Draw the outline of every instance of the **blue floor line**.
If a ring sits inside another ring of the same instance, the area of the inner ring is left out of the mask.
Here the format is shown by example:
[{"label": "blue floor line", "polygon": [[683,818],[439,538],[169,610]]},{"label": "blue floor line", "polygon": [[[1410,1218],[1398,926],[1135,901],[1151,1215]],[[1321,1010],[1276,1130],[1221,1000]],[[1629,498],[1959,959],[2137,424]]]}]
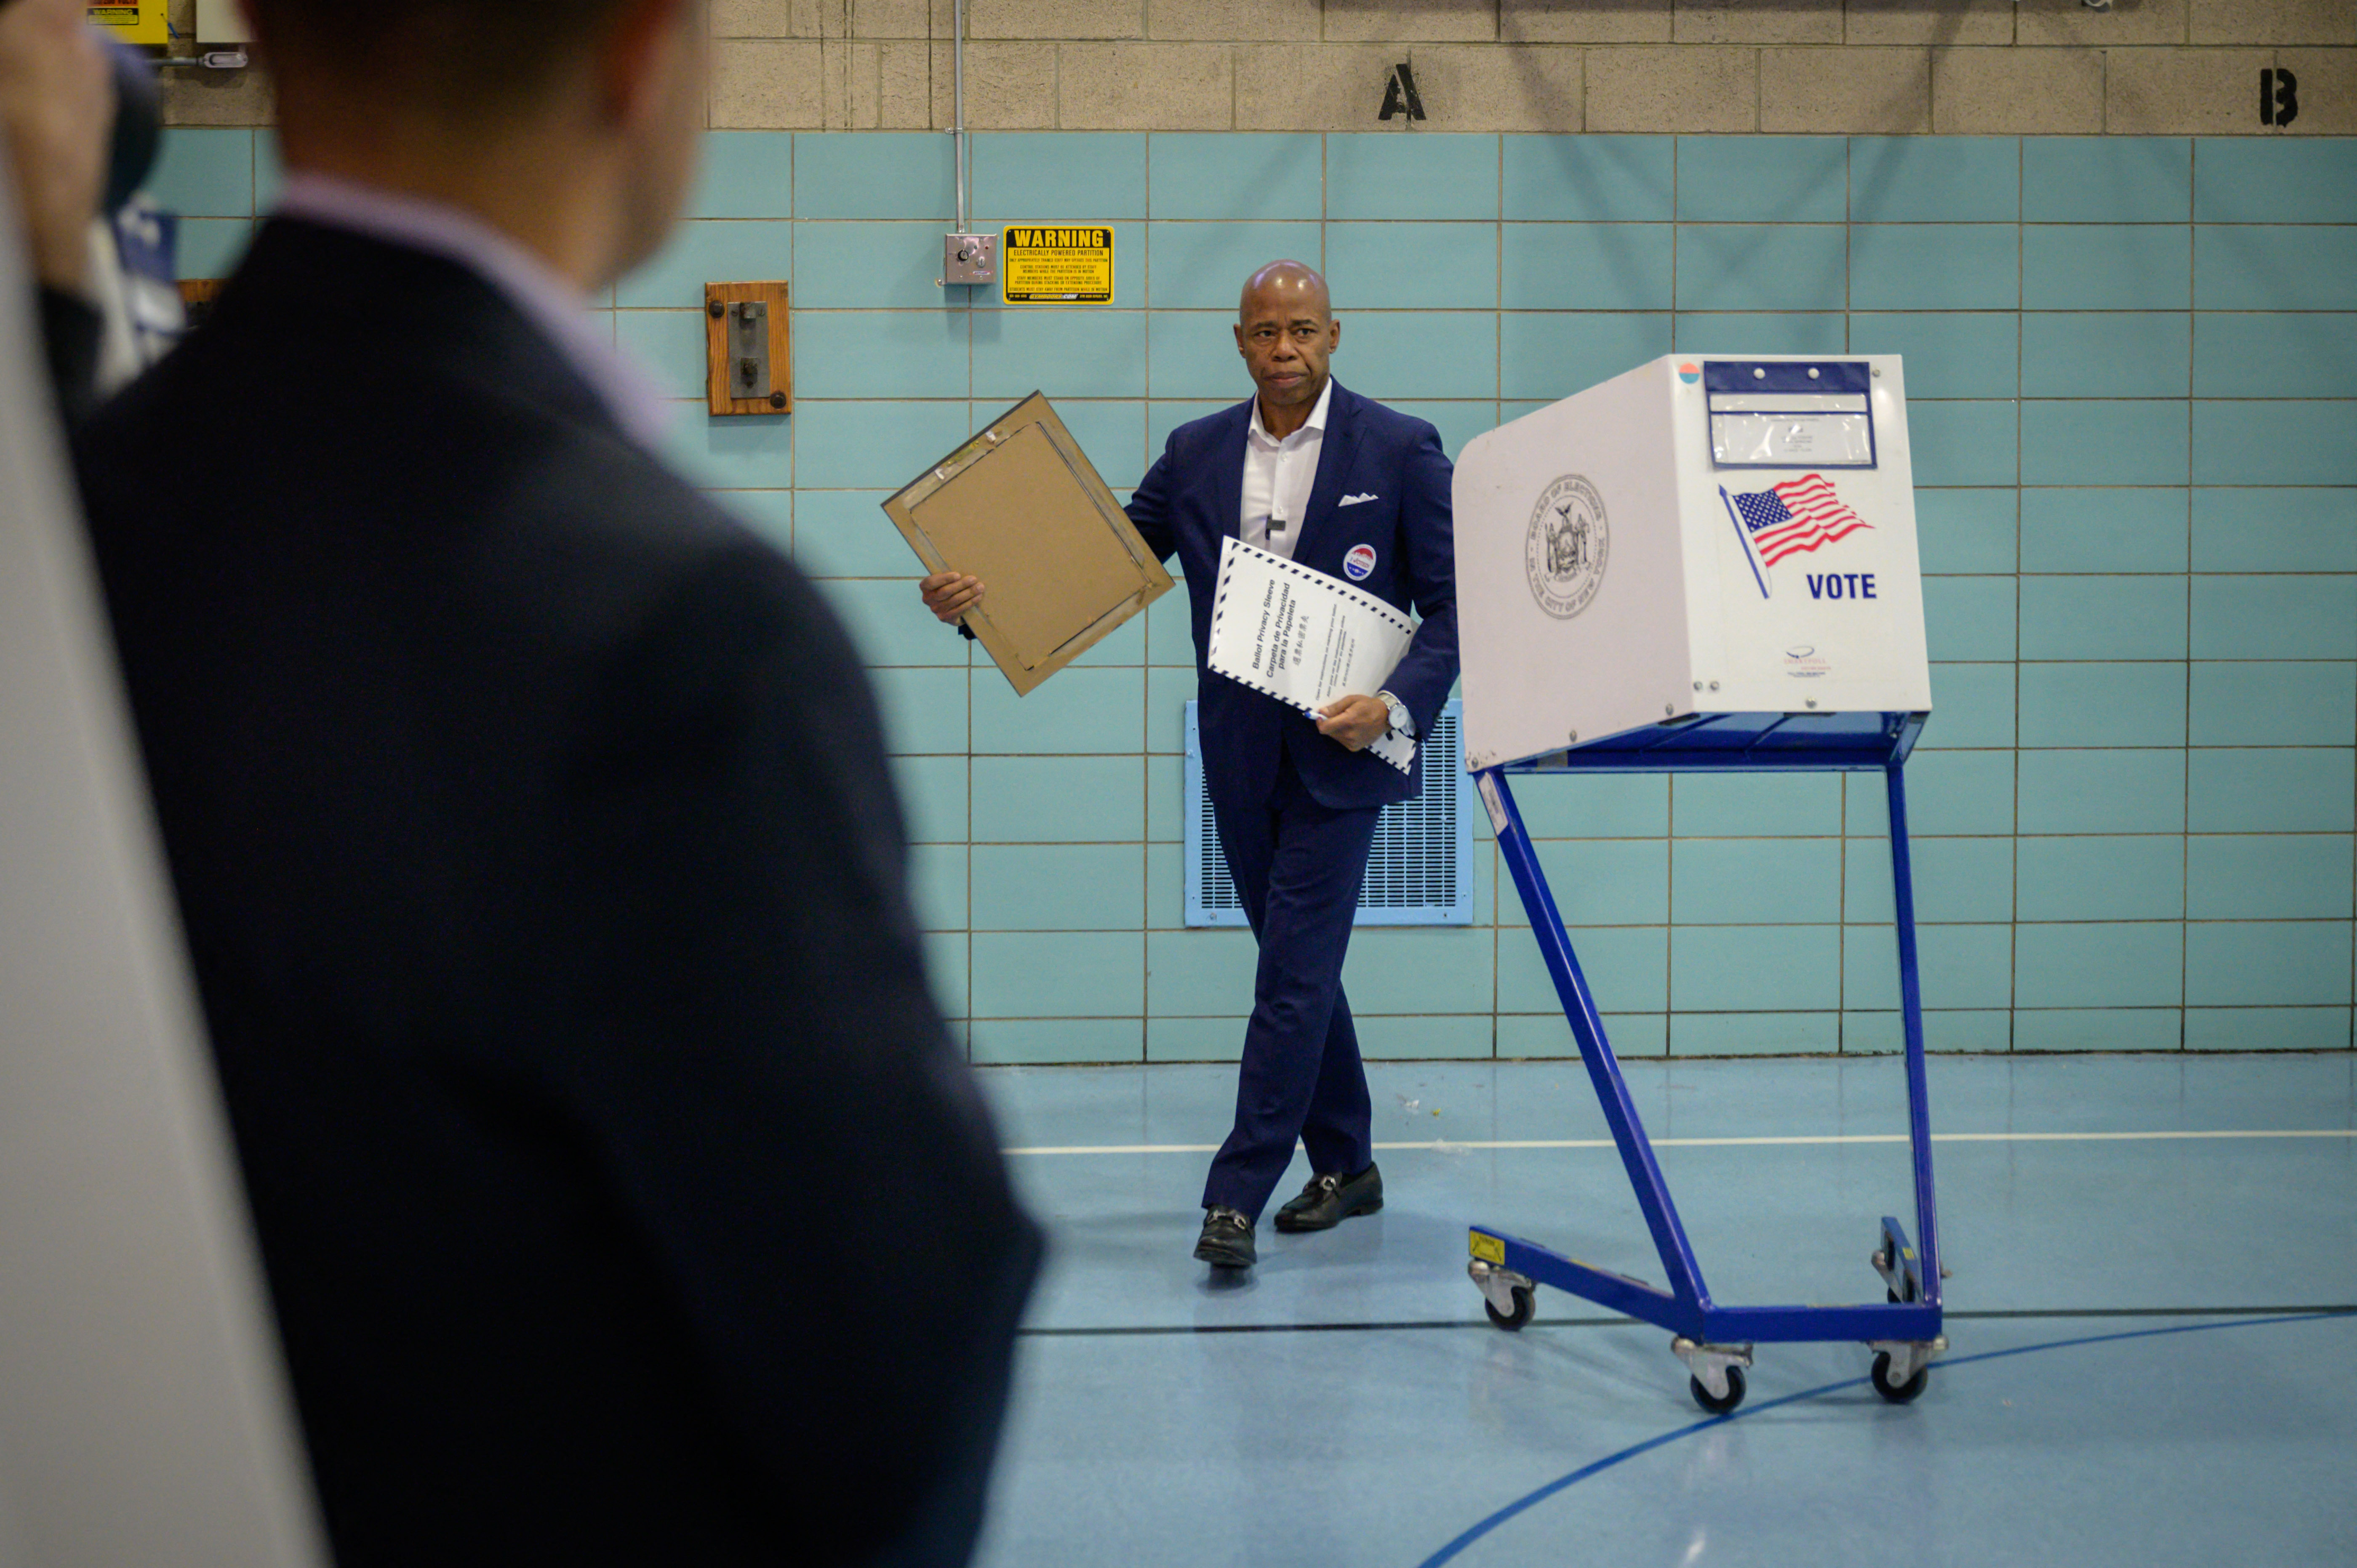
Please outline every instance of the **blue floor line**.
[{"label": "blue floor line", "polygon": [[[1420,1563],[1417,1568],[1437,1568],[1458,1558],[1466,1549],[1504,1523],[1577,1484],[1655,1449],[1738,1419],[1868,1383],[1862,1376],[1823,1385],[1686,1425],[1615,1452],[1530,1492],[1479,1521]],[[2069,1338],[1940,1359],[1933,1364],[1936,1370],[2056,1349],[2224,1329],[2277,1326],[2339,1319],[2357,1315],[2341,1312],[2322,1312],[2276,1317],[2185,1325]]]}]

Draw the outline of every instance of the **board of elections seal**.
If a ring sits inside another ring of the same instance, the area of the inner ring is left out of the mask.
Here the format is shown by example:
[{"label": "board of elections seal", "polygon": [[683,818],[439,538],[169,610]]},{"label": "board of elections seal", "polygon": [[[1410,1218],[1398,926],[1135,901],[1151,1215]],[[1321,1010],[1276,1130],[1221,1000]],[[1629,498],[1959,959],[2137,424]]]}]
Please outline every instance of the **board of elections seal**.
[{"label": "board of elections seal", "polygon": [[1593,601],[1605,573],[1609,551],[1607,510],[1595,486],[1583,475],[1565,475],[1549,485],[1538,499],[1526,533],[1525,553],[1526,574],[1535,601],[1550,616],[1563,620],[1577,617]]}]

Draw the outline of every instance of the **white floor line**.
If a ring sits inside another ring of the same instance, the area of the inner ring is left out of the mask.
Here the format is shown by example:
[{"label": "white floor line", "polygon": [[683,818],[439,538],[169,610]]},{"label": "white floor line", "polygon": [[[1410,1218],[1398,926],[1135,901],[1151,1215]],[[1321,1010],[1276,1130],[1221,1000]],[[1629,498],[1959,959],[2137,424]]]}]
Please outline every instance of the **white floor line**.
[{"label": "white floor line", "polygon": [[[2187,1130],[2167,1131],[1952,1133],[1932,1134],[1933,1143],[2079,1143],[2302,1139],[2357,1139],[2357,1129]],[[1843,1145],[1907,1144],[1905,1133],[1663,1138],[1651,1140],[1656,1148]],[[1611,1139],[1377,1142],[1372,1146],[1378,1152],[1432,1151],[1438,1152],[1609,1149],[1615,1146]],[[1079,1155],[1205,1155],[1218,1152],[1218,1144],[1129,1144],[1013,1147],[1002,1151],[1006,1156]]]}]

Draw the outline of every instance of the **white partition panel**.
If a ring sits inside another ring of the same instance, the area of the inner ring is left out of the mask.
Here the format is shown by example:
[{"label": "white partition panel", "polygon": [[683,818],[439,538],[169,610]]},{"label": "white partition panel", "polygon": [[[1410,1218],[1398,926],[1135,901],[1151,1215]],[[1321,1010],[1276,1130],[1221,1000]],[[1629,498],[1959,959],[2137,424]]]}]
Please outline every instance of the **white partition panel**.
[{"label": "white partition panel", "polygon": [[3,168],[0,172],[0,1564],[26,1568],[280,1568],[326,1562],[209,1059],[206,1054],[82,537],[70,507]]}]

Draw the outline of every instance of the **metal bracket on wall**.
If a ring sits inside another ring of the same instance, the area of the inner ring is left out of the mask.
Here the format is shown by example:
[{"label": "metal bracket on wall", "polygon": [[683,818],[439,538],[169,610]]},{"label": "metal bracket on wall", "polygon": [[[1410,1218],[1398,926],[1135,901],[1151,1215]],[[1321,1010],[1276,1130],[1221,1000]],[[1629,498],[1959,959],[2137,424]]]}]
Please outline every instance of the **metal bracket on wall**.
[{"label": "metal bracket on wall", "polygon": [[781,283],[706,284],[709,412],[715,415],[774,414],[791,411],[791,363],[789,285]]},{"label": "metal bracket on wall", "polygon": [[741,301],[727,306],[729,356],[733,371],[732,392],[736,397],[767,399],[771,390],[768,335],[768,306],[762,303]]}]

